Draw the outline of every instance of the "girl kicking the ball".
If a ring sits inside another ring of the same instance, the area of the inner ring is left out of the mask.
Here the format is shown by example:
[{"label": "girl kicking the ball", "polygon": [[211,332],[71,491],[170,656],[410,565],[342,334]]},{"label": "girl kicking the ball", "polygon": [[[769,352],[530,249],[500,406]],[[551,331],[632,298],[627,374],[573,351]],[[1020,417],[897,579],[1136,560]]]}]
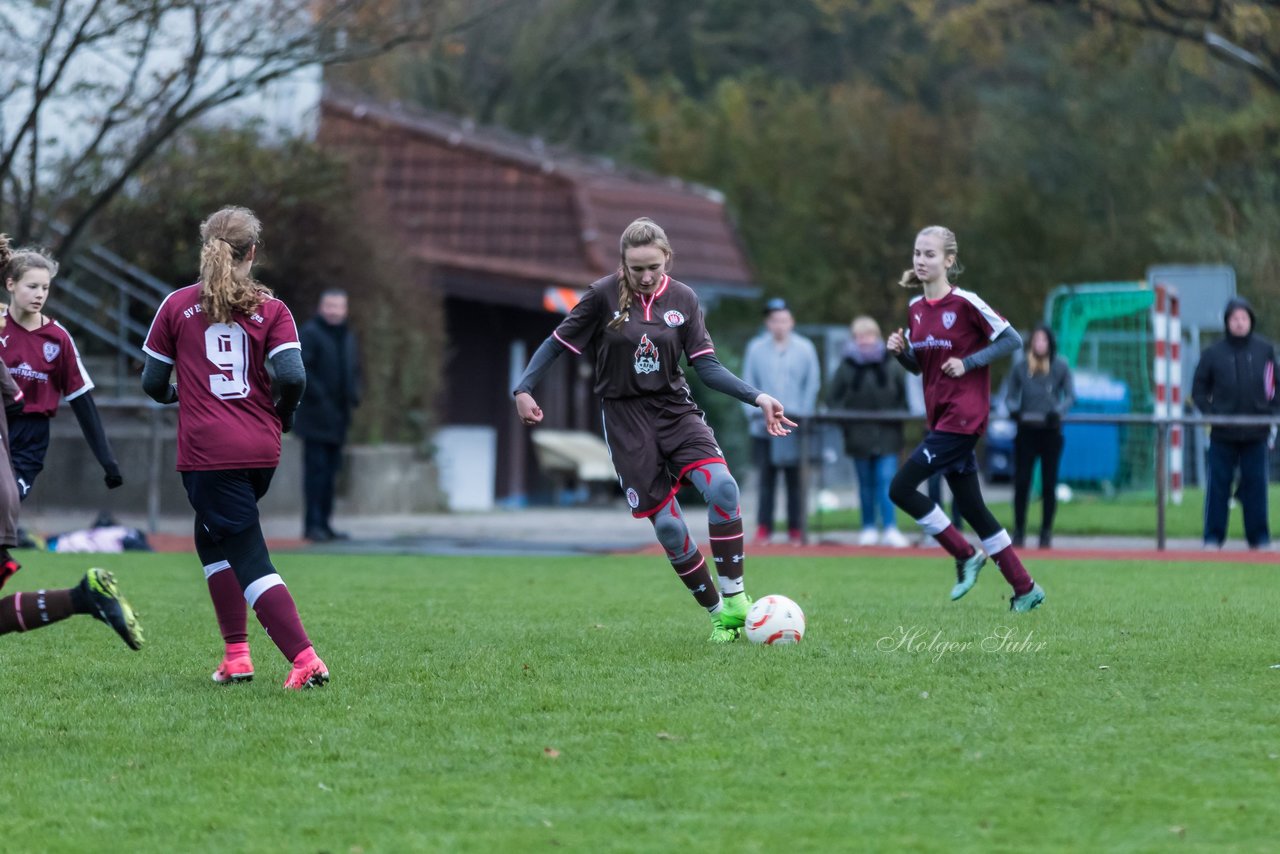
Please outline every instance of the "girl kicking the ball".
[{"label": "girl kicking the ball", "polygon": [[[910,455],[890,484],[890,497],[896,505],[906,511],[956,559],[957,581],[951,592],[952,601],[964,596],[974,585],[989,554],[1013,589],[1010,609],[1026,612],[1042,604],[1045,595],[1023,566],[1005,529],[995,519],[982,498],[974,449],[986,426],[990,408],[989,363],[1014,352],[1023,344],[1017,332],[976,294],[954,287],[950,282],[961,272],[956,237],[947,227],[929,226],[916,235],[912,268],[904,272],[899,284],[903,287],[923,287],[923,295],[910,300],[908,326],[891,334],[885,345],[906,369],[922,376],[928,431],[921,444]],[[977,550],[964,539],[941,508],[917,489],[934,473],[943,473],[954,495],[957,509],[982,540],[982,548]]]},{"label": "girl kicking the ball", "polygon": [[[663,229],[648,218],[639,218],[626,228],[620,239],[621,264],[618,271],[592,284],[574,309],[537,350],[513,391],[518,415],[526,426],[541,423],[544,414],[530,393],[561,353],[593,354],[596,393],[602,400],[601,414],[606,443],[633,517],[649,519],[679,578],[712,618],[711,643],[728,643],[738,638],[751,602],[743,587],[744,546],[738,486],[729,470],[712,431],[694,401],[679,362],[682,354],[707,386],[762,409],[770,436],[784,436],[795,423],[783,416],[783,407],[775,398],[747,385],[718,362],[695,291],[669,276],[674,253]],[[718,586],[697,543],[690,534],[676,495],[682,480],[692,483],[708,501],[710,547],[718,577]]]}]

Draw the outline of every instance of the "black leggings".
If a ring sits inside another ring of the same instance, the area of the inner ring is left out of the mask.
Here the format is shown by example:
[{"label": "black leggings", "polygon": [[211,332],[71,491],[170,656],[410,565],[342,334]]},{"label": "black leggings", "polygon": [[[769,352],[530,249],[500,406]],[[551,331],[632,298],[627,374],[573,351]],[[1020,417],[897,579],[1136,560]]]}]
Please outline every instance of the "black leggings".
[{"label": "black leggings", "polygon": [[[1000,532],[1003,528],[987,507],[982,496],[979,475],[975,472],[965,474],[950,472],[944,474],[954,497],[954,504],[961,516],[984,541]],[[926,495],[919,491],[919,486],[927,480],[933,472],[931,468],[910,457],[899,469],[890,485],[889,494],[893,503],[918,520],[930,513],[937,505]]]},{"label": "black leggings", "polygon": [[1042,537],[1051,533],[1056,510],[1056,493],[1059,465],[1063,450],[1063,433],[1058,430],[1021,426],[1015,438],[1014,501],[1014,527],[1017,534],[1025,534],[1031,483],[1036,459],[1041,460],[1042,500],[1042,514],[1041,533]]}]

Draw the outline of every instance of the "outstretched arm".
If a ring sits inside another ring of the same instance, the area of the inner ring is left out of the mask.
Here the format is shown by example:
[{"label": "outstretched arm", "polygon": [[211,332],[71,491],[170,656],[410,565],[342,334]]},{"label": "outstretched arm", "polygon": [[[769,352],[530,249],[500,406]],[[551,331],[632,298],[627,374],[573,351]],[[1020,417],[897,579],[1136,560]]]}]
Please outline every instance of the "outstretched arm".
[{"label": "outstretched arm", "polygon": [[513,395],[524,393],[531,394],[532,390],[542,379],[555,361],[567,349],[553,336],[548,336],[534,353],[513,391]]},{"label": "outstretched arm", "polygon": [[764,413],[767,434],[775,436],[784,436],[790,432],[789,428],[798,426],[795,422],[785,417],[783,405],[771,396],[754,388],[737,377],[720,363],[712,353],[694,358],[692,364],[699,377],[708,387],[734,397],[750,405],[756,406]]},{"label": "outstretched arm", "polygon": [[535,352],[513,391],[518,416],[525,425],[539,424],[543,418],[543,412],[532,395],[532,389],[540,382],[556,359],[565,351],[566,347],[554,336],[548,336]]},{"label": "outstretched arm", "polygon": [[282,426],[282,432],[287,433],[292,429],[294,414],[305,390],[306,384],[306,373],[300,349],[290,348],[279,351],[269,360],[275,376],[271,386],[276,399],[275,407]]},{"label": "outstretched arm", "polygon": [[98,411],[90,392],[84,392],[71,399],[69,403],[79,423],[83,433],[95,457],[103,468],[105,475],[104,480],[109,489],[113,489],[122,485],[123,480],[112,449],[103,429]]},{"label": "outstretched arm", "polygon": [[735,398],[753,407],[761,392],[728,370],[717,358],[711,353],[694,358],[692,365],[700,380],[709,388]]}]

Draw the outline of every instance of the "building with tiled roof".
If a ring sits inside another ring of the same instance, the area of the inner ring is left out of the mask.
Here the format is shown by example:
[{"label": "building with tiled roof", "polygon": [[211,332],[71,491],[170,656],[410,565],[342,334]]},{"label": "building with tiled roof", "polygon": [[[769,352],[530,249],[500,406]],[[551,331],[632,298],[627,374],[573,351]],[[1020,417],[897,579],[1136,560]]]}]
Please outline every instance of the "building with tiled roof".
[{"label": "building with tiled roof", "polygon": [[[526,431],[517,422],[509,393],[513,373],[559,322],[583,287],[618,268],[617,237],[636,216],[650,216],[670,233],[677,257],[673,275],[693,287],[705,303],[724,297],[750,297],[758,294],[748,262],[718,192],[669,178],[619,168],[610,162],[550,149],[539,142],[443,115],[328,95],[321,102],[319,142],[353,162],[374,203],[386,210],[405,248],[420,265],[424,279],[443,296],[449,356],[440,413],[443,425],[487,425],[496,429],[496,498],[518,503],[539,486]],[[595,431],[598,407],[573,361],[564,358],[538,390],[548,427]]]}]

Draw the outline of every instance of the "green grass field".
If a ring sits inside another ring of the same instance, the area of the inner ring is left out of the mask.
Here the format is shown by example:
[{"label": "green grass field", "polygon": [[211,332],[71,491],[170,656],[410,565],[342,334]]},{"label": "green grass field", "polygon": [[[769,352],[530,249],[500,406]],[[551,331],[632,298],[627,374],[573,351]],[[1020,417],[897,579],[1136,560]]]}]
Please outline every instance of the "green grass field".
[{"label": "green grass field", "polygon": [[[251,630],[258,676],[252,684],[220,688],[208,680],[222,650],[201,574],[193,556],[103,557],[145,617],[149,646],[131,654],[106,627],[83,616],[31,634],[0,637],[0,709],[6,728],[0,806],[6,851],[495,851],[499,850],[912,851],[1275,851],[1280,815],[1280,740],[1275,725],[1280,597],[1270,566],[1040,562],[1031,568],[1050,595],[1044,609],[1015,618],[1007,612],[1006,585],[991,566],[969,598],[946,602],[952,576],[944,559],[752,559],[749,590],[790,594],[809,614],[809,635],[800,647],[708,646],[708,622],[659,558],[645,557],[525,559],[329,558],[294,554],[277,557],[334,681],[305,695],[281,691],[286,665],[255,624]],[[84,571],[84,557],[34,555],[6,590],[65,585]]]},{"label": "green grass field", "polygon": [[[1096,494],[1077,492],[1071,502],[1059,502],[1054,534],[1156,537],[1155,494],[1126,493],[1110,499]],[[1187,488],[1181,505],[1166,506],[1166,530],[1168,538],[1200,538],[1203,534],[1203,489]],[[810,531],[855,530],[861,523],[857,509],[841,509],[810,515]],[[1272,531],[1280,531],[1280,483],[1269,486],[1269,520]],[[1235,507],[1230,510],[1228,533],[1230,539],[1244,542],[1241,508]],[[1042,517],[1038,497],[1031,502],[1028,512],[1028,539],[1034,541]],[[1011,530],[1013,523],[1013,511],[1010,502],[992,502],[990,506],[994,516]],[[900,509],[897,514],[899,525],[904,532],[913,532],[919,527]]]}]

